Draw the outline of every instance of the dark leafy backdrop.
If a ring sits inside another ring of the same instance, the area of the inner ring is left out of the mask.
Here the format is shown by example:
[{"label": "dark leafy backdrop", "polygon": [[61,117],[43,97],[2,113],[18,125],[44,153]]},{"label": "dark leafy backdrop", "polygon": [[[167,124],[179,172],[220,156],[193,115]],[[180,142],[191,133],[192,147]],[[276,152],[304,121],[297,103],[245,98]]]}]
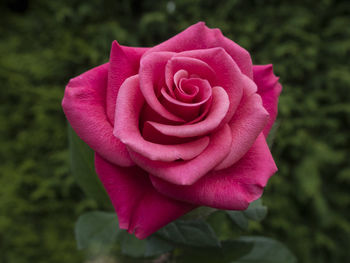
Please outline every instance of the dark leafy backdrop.
[{"label": "dark leafy backdrop", "polygon": [[280,171],[270,181],[263,198],[264,202],[269,208],[269,214],[263,222],[249,225],[248,234],[271,236],[285,243],[297,256],[301,263],[316,262],[348,262],[350,258],[349,246],[350,242],[350,151],[350,2],[346,0],[292,1],[232,0],[220,2],[216,0],[201,1],[197,0],[162,1],[91,0],[87,1],[67,0],[57,1],[35,0],[3,0],[0,4],[0,84],[0,261],[10,263],[39,262],[82,262],[85,256],[76,249],[73,228],[77,217],[83,212],[97,208],[97,204],[85,196],[76,183],[69,170],[68,136],[65,119],[60,106],[64,87],[70,78],[108,60],[111,41],[117,39],[121,44],[137,46],[151,46],[166,39],[199,20],[207,21],[208,26],[221,28],[223,33],[250,51],[255,64],[273,63],[284,87],[280,101],[279,128],[272,149]]}]

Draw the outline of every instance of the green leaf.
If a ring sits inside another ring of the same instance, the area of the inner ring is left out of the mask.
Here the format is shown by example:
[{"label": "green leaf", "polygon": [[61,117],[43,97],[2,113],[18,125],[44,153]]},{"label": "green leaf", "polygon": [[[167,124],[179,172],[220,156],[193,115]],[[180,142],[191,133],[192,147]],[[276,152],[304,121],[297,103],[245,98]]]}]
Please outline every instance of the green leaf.
[{"label": "green leaf", "polygon": [[267,213],[267,207],[263,205],[261,199],[258,199],[250,204],[247,210],[243,211],[244,215],[248,218],[255,221],[260,221],[264,219],[266,217]]},{"label": "green leaf", "polygon": [[174,246],[169,242],[163,239],[156,236],[157,235],[153,235],[147,239],[146,246],[145,256],[147,257],[159,255],[170,251],[174,249]]},{"label": "green leaf", "polygon": [[204,249],[196,248],[189,248],[182,250],[176,259],[176,262],[181,263],[213,263],[211,262],[220,263],[229,263],[243,256],[248,253],[252,249],[253,245],[248,242],[237,240],[229,240],[221,242],[222,248],[208,248]]},{"label": "green leaf", "polygon": [[134,258],[151,257],[159,255],[170,251],[174,249],[174,246],[169,242],[157,236],[153,235],[148,238],[144,240],[139,240],[133,235],[123,230],[120,235],[121,247],[121,251],[124,255],[129,256]]},{"label": "green leaf", "polygon": [[181,220],[189,220],[204,219],[213,213],[219,210],[217,209],[209,207],[201,206],[197,208],[188,213],[181,217]]},{"label": "green leaf", "polygon": [[226,212],[232,221],[242,229],[245,230],[249,227],[248,226],[249,222],[248,219],[251,220],[258,221],[258,222],[262,220],[266,217],[267,213],[267,207],[263,205],[261,199],[258,199],[250,204],[248,208],[244,211],[231,211],[227,210]]},{"label": "green leaf", "polygon": [[171,223],[166,226],[158,231],[157,233],[162,237],[173,242],[185,245],[199,247],[220,247],[220,242],[217,237],[214,231],[209,224],[202,220],[178,220]]},{"label": "green leaf", "polygon": [[104,206],[106,206],[106,204],[111,205],[110,200],[99,179],[95,171],[94,164],[94,153],[92,149],[84,142],[79,138],[70,125],[68,125],[69,144],[70,152],[71,169],[74,176],[78,184],[88,196],[92,198]]},{"label": "green leaf", "polygon": [[283,244],[278,241],[274,240],[270,238],[262,237],[242,237],[238,239],[238,240],[254,244],[252,250],[246,255],[231,263],[293,263],[298,262],[296,258]]},{"label": "green leaf", "polygon": [[133,235],[125,231],[124,230],[121,234],[121,245],[122,253],[129,256],[137,258],[144,257],[146,253],[146,240],[140,240],[138,239]]},{"label": "green leaf", "polygon": [[75,235],[77,243],[78,249],[83,249],[88,248],[94,245],[101,246],[109,245],[116,241],[117,236],[120,232],[118,225],[118,221],[117,217],[115,213],[104,212],[100,211],[94,211],[83,214],[79,217],[76,223],[75,228]]},{"label": "green leaf", "polygon": [[249,223],[247,218],[244,214],[243,212],[239,211],[226,211],[226,212],[234,223],[236,223],[241,229],[246,230],[248,227],[248,223]]}]

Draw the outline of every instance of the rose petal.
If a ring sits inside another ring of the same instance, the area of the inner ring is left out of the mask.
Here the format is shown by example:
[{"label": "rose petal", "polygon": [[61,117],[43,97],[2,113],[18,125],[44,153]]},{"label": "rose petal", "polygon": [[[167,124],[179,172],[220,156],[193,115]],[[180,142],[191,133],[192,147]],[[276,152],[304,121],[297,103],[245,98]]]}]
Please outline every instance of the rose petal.
[{"label": "rose petal", "polygon": [[210,136],[210,142],[207,148],[202,153],[192,160],[167,163],[158,161],[153,161],[133,151],[129,151],[130,155],[137,165],[154,175],[173,184],[184,185],[191,185],[211,170],[224,159],[229,152],[231,147],[231,138],[232,138],[229,126],[226,124],[224,127]]},{"label": "rose petal", "polygon": [[212,94],[211,87],[208,81],[200,78],[193,78],[193,77],[189,79],[182,79],[180,82],[179,88],[177,89],[179,93],[190,95],[194,95],[196,97],[192,98],[194,99],[191,103],[191,104],[202,103],[207,101]]},{"label": "rose petal", "polygon": [[270,64],[268,65],[261,65],[253,67],[254,76],[254,80],[258,87],[258,93],[262,97],[263,105],[270,115],[269,121],[268,122],[264,129],[264,135],[267,136],[272,126],[275,121],[277,115],[278,99],[282,89],[282,85],[278,82],[279,78],[274,75],[272,65]]},{"label": "rose petal", "polygon": [[135,166],[127,168],[118,167],[110,163],[97,154],[95,154],[95,162],[96,170],[110,198],[118,216],[119,225],[121,229],[127,229],[129,233],[134,233],[140,239],[145,238],[167,224],[171,222],[196,207],[192,205],[171,199],[157,192],[153,187],[146,173],[141,169]]},{"label": "rose petal", "polygon": [[[182,69],[178,70],[174,75],[173,80],[176,87],[180,86],[179,85],[179,81],[184,78],[187,79],[189,75],[187,71]],[[171,85],[170,82],[168,86],[172,87],[172,83]],[[167,72],[166,73],[167,75]]]},{"label": "rose petal", "polygon": [[137,74],[125,80],[119,91],[116,105],[115,124],[113,134],[118,138],[129,148],[136,152],[141,154],[152,160],[164,161],[167,162],[174,161],[179,159],[188,160],[193,158],[200,154],[209,144],[209,137],[203,137],[193,141],[186,143],[174,145],[165,145],[157,144],[144,140],[140,133],[139,126],[139,115],[144,103],[144,98],[139,88],[139,78]]},{"label": "rose petal", "polygon": [[249,150],[257,138],[264,128],[268,120],[269,115],[263,106],[261,98],[258,94],[254,93],[251,96],[244,100],[238,108],[229,125],[230,125],[232,134],[232,144],[231,151],[225,159],[215,169],[217,170],[227,168],[231,166],[241,158],[243,157],[245,153]]},{"label": "rose petal", "polygon": [[[173,84],[174,82],[176,89],[177,87],[178,89],[180,80],[189,78],[188,77],[188,73],[186,70],[180,69],[182,70],[179,70],[173,75],[167,76],[167,69],[165,73],[166,75],[166,80],[167,86],[166,84],[167,90],[172,97],[176,97],[174,92],[173,89]],[[187,100],[185,95],[185,98],[183,99]]]},{"label": "rose petal", "polygon": [[140,120],[140,127],[144,127],[143,126],[146,121],[153,121],[168,124],[178,124],[178,122],[171,121],[163,117],[153,110],[149,105],[145,103],[141,111]]},{"label": "rose petal", "polygon": [[161,89],[161,93],[163,97],[162,104],[170,111],[181,118],[187,121],[190,121],[194,119],[199,115],[200,111],[203,107],[202,106],[210,100],[212,93],[212,89],[208,81],[202,79],[196,78],[185,80],[180,82],[185,85],[188,83],[191,84],[196,85],[198,92],[196,99],[198,98],[198,102],[188,103],[180,101],[172,97],[166,92],[165,88]]},{"label": "rose petal", "polygon": [[117,41],[113,41],[111,49],[108,76],[108,85],[106,97],[106,101],[107,115],[111,123],[114,123],[115,106],[117,95],[120,87],[124,80],[129,77],[138,73],[140,61],[141,56],[149,49],[147,48],[141,48],[120,46]]},{"label": "rose petal", "polygon": [[230,104],[229,109],[224,121],[225,122],[229,121],[232,117],[235,111],[241,100],[243,93],[244,88],[246,84],[245,81],[245,75],[241,73],[240,69],[232,58],[227,54],[223,48],[210,48],[212,49],[199,50],[185,51],[181,53],[175,55],[175,57],[186,57],[198,59],[206,63],[213,69],[216,74],[216,78],[215,83],[211,82],[211,86],[219,86],[223,88],[227,93],[229,98]]},{"label": "rose petal", "polygon": [[62,103],[63,109],[68,120],[72,127],[81,139],[85,141],[90,147],[110,162],[122,166],[129,166],[133,164],[131,160],[124,144],[118,139],[113,136],[113,128],[108,119],[106,113],[106,93],[108,73],[108,64],[105,64],[90,70],[75,78],[70,80],[65,90],[65,94]]},{"label": "rose petal", "polygon": [[200,22],[196,24],[189,27],[185,30],[177,35],[162,43],[154,47],[147,51],[147,55],[152,52],[167,51],[180,52],[190,50],[201,49],[205,49],[217,47],[223,47],[226,51],[233,59],[237,64],[242,72],[242,73],[253,79],[252,66],[252,62],[248,51],[241,47],[231,40],[223,36],[219,29],[210,29],[206,26],[204,22]]},{"label": "rose petal", "polygon": [[252,147],[240,161],[229,168],[215,172],[210,173],[202,178],[192,185],[184,186],[171,184],[155,176],[150,177],[153,185],[159,192],[172,198],[179,200],[185,200],[190,203],[197,205],[201,205],[208,206],[220,209],[243,210],[247,208],[249,203],[257,199],[262,195],[263,189],[266,185],[268,180],[277,170],[276,166],[266,143],[265,137],[261,133]]},{"label": "rose petal", "polygon": [[203,118],[207,116],[207,114],[209,111],[211,107],[212,103],[212,98],[211,96],[207,103],[204,104],[201,110],[201,114],[196,118],[192,120],[191,121],[186,123],[188,125],[196,123],[202,120],[203,120]]},{"label": "rose petal", "polygon": [[151,53],[141,59],[141,63],[139,72],[140,84],[140,88],[146,100],[148,105],[161,116],[172,121],[181,122],[185,122],[182,119],[170,112],[159,102],[158,97],[161,89],[165,83],[165,68],[167,61],[175,54],[171,52],[158,52],[156,53]]},{"label": "rose petal", "polygon": [[182,137],[180,138],[199,136],[207,134],[217,128],[222,122],[226,115],[230,104],[227,93],[223,88],[219,87],[213,87],[212,90],[212,103],[211,108],[207,116],[203,121],[192,124],[177,125],[170,125],[158,123],[156,122],[148,121],[147,124],[152,126],[160,132],[166,135],[171,136]]},{"label": "rose petal", "polygon": [[254,81],[247,77],[248,76],[243,75],[244,88],[243,93],[243,98],[246,97],[248,97],[254,93],[258,92],[257,91],[257,86]]},{"label": "rose petal", "polygon": [[168,136],[161,133],[152,126],[150,125],[146,122],[143,127],[142,131],[142,135],[145,140],[158,144],[170,145],[177,144],[181,144],[189,142],[198,139],[197,137],[193,137],[183,138],[172,136]]},{"label": "rose petal", "polygon": [[[179,81],[179,85],[174,89],[174,94],[177,100],[183,102],[187,103],[191,103],[194,102],[195,99],[200,91],[200,88],[192,83],[188,83],[184,85],[186,79],[181,79],[181,81]],[[211,87],[209,83],[208,84],[211,91]],[[197,80],[201,80],[203,79],[199,79]]]},{"label": "rose petal", "polygon": [[172,91],[173,83],[178,84],[178,79],[174,77],[179,71],[183,78],[185,71],[188,76],[195,75],[210,82],[210,83],[214,83],[216,79],[216,74],[214,70],[205,62],[195,58],[187,57],[178,57],[174,56],[167,62],[165,72],[165,78],[168,90]]}]

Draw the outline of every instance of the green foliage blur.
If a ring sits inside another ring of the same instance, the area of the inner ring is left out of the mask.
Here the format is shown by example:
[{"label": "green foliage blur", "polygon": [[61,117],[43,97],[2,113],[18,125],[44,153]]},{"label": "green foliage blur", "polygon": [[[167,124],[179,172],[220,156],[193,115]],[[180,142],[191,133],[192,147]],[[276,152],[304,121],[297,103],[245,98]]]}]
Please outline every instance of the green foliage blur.
[{"label": "green foliage blur", "polygon": [[84,262],[84,255],[76,249],[73,228],[78,215],[97,206],[95,202],[84,195],[69,172],[69,159],[66,121],[60,105],[65,86],[69,79],[108,60],[111,42],[115,39],[121,44],[135,46],[151,46],[161,42],[200,20],[205,21],[209,27],[219,27],[225,35],[250,51],[254,64],[274,64],[275,73],[281,77],[283,88],[279,106],[279,127],[272,149],[279,171],[270,181],[263,198],[269,209],[269,214],[263,222],[250,226],[249,233],[273,237],[285,243],[297,256],[301,263],[316,262],[350,262],[350,150],[350,2],[346,0],[298,0],[294,1],[278,0],[206,0],[153,1],[149,0],[64,0],[58,1],[36,0],[1,0],[0,5],[0,211],[0,262],[8,263],[43,262]]}]

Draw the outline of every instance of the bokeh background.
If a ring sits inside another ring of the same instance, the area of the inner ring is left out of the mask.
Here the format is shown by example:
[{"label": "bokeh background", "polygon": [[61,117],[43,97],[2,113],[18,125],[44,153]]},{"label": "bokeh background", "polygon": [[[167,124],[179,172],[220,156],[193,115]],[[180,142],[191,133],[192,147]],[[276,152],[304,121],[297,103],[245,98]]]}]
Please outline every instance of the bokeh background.
[{"label": "bokeh background", "polygon": [[193,0],[164,1],[142,0],[64,0],[58,1],[36,0],[2,0],[0,4],[0,221],[0,262],[8,263],[47,262],[84,262],[84,254],[76,249],[73,230],[76,219],[82,212],[96,208],[96,203],[84,195],[70,174],[66,122],[60,105],[65,86],[69,79],[108,60],[110,46],[114,38],[124,45],[139,46],[151,46],[165,40],[199,20],[206,21],[208,26],[220,28],[224,34],[251,52],[254,64],[274,64],[275,73],[280,76],[284,88],[280,99],[278,123],[279,127],[272,149],[280,171],[270,181],[263,197],[264,202],[269,208],[268,217],[261,223],[250,227],[249,233],[273,237],[285,243],[297,256],[301,263],[315,262],[319,263],[350,262],[350,61],[350,2],[346,0],[297,0],[293,1],[273,0],[229,0],[225,1],[209,0],[205,1]]}]

